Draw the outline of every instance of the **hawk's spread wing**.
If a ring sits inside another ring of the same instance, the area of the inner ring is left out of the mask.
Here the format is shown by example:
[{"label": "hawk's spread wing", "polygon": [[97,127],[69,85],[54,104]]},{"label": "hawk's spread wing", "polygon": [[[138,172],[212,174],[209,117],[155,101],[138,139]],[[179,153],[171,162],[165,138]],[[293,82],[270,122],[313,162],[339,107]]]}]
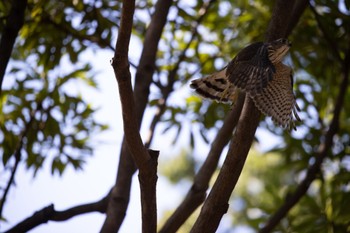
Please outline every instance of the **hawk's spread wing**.
[{"label": "hawk's spread wing", "polygon": [[299,110],[293,91],[292,82],[292,69],[282,63],[277,63],[279,64],[275,64],[276,72],[272,80],[268,84],[267,88],[263,89],[261,93],[254,96],[252,98],[257,108],[263,113],[267,115],[272,117],[273,121],[286,128],[294,127],[294,117],[300,121],[300,119],[296,111]]},{"label": "hawk's spread wing", "polygon": [[266,115],[271,116],[274,121],[281,126],[287,128],[294,127],[294,118],[300,121],[297,111],[299,110],[293,91],[292,78],[292,69],[281,62],[291,45],[289,41],[285,39],[279,39],[270,43],[257,42],[250,45],[241,50],[225,69],[206,77],[192,81],[191,86],[202,96],[222,102],[234,102],[240,89],[246,92],[248,97],[252,98],[257,108]]},{"label": "hawk's spread wing", "polygon": [[272,79],[275,72],[275,68],[269,59],[269,55],[267,46],[262,42],[257,42],[248,46],[239,52],[235,58],[228,64],[226,74],[228,77],[229,81],[239,88],[245,91],[253,96],[259,93],[264,89],[265,89],[268,83]]}]

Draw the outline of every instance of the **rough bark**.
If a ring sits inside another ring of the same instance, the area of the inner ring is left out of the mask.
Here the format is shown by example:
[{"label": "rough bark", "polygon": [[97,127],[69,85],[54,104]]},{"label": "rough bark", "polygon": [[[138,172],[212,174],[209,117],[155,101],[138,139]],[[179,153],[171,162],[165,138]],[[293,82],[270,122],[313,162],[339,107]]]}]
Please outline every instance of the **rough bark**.
[{"label": "rough bark", "polygon": [[233,108],[227,116],[222,126],[218,132],[212,144],[209,152],[205,161],[199,170],[194,179],[193,185],[188,192],[185,198],[172,215],[167,221],[164,225],[160,231],[160,233],[172,233],[177,231],[180,227],[201,204],[202,204],[206,197],[206,192],[208,188],[210,180],[215,171],[222,152],[224,148],[227,144],[232,136],[233,131],[237,124],[244,103],[245,95],[242,93],[239,97],[236,103]]},{"label": "rough bark", "polygon": [[149,153],[145,146],[143,144],[139,131],[138,119],[135,113],[135,103],[132,88],[128,57],[129,45],[133,23],[133,18],[135,7],[135,1],[124,0],[123,4],[121,22],[112,65],[118,83],[118,87],[122,109],[123,122],[124,128],[124,135],[128,150],[139,171],[139,177],[141,192],[142,226],[143,232],[152,233],[156,232],[157,220],[156,195],[157,167],[158,152]]},{"label": "rough bark", "polygon": [[[145,109],[148,102],[149,89],[155,68],[155,62],[158,45],[164,26],[167,20],[167,16],[173,0],[159,0],[156,4],[154,13],[149,26],[146,32],[143,49],[137,71],[136,76],[134,92],[135,106],[135,113],[138,129],[140,127]],[[112,192],[108,207],[106,218],[102,228],[101,232],[117,232],[119,229],[125,217],[129,201],[132,177],[136,170],[133,160],[128,150],[124,139],[122,144],[116,182]]]}]

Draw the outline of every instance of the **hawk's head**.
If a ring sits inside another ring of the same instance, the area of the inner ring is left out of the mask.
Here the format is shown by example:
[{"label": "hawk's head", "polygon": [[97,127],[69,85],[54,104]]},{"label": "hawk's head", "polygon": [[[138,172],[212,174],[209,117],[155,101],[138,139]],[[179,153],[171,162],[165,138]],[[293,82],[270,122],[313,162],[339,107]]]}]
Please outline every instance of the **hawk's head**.
[{"label": "hawk's head", "polygon": [[269,57],[269,58],[272,63],[276,63],[281,62],[283,58],[286,54],[291,46],[291,42],[284,38],[281,38],[272,42],[266,43],[268,49]]}]

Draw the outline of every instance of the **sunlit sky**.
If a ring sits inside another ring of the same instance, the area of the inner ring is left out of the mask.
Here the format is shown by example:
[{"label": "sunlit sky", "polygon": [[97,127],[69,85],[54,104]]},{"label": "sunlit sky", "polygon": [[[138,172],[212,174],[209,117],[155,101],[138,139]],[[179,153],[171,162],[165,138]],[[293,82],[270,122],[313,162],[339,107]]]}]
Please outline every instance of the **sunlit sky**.
[{"label": "sunlit sky", "polygon": [[[7,219],[7,223],[2,224],[1,231],[8,229],[20,221],[30,216],[35,212],[53,203],[57,211],[64,210],[78,205],[97,201],[106,195],[115,182],[117,171],[119,153],[123,132],[118,90],[117,85],[110,62],[113,55],[112,51],[102,50],[93,51],[89,50],[80,56],[82,60],[91,62],[94,71],[98,71],[96,78],[100,91],[94,91],[83,86],[78,82],[72,82],[70,88],[74,91],[81,92],[82,96],[95,107],[99,109],[95,115],[98,122],[108,124],[111,129],[91,139],[96,146],[93,157],[88,158],[83,171],[75,171],[69,166],[61,177],[56,174],[52,176],[50,161],[46,161],[42,170],[40,170],[34,179],[31,171],[27,171],[24,164],[20,165],[15,179],[17,184],[11,188],[4,210],[4,215]],[[101,228],[106,215],[98,213],[92,213],[79,216],[64,222],[56,222],[52,221],[35,228],[31,232],[40,233],[49,232],[53,233],[70,232],[98,232]],[[157,185],[158,195],[158,213],[159,219],[164,211],[175,208],[182,199],[190,186],[181,188],[172,186],[165,178],[160,176]],[[141,232],[139,187],[136,175],[132,187],[132,194],[127,215],[120,232]],[[172,147],[173,134],[171,130],[166,136],[161,135],[161,131],[158,127],[151,149],[160,150],[160,161],[165,160],[169,156],[175,155],[183,146],[187,146],[188,136],[184,135],[169,153],[168,149]],[[268,138],[260,147],[263,151],[281,142],[266,131],[258,130],[257,134],[258,138]],[[188,86],[180,88],[169,100],[173,104],[180,104],[191,91]],[[137,40],[131,40],[131,61],[137,61],[140,54],[141,48]],[[141,134],[145,138],[148,132],[147,128],[152,118],[152,111],[146,111]],[[203,144],[194,152],[194,156],[201,156],[206,155],[209,146]],[[72,66],[65,63],[64,59],[58,72],[66,73]],[[5,77],[4,84],[5,88],[10,86],[11,82],[9,77]],[[231,221],[225,216],[221,224],[228,226]]]}]

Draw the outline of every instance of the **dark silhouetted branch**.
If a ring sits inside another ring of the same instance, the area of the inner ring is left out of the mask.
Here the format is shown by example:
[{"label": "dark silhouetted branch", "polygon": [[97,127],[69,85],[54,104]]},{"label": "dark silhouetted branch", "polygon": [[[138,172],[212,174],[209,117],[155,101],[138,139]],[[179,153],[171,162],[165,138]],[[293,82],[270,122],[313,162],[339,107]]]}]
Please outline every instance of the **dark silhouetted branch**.
[{"label": "dark silhouetted branch", "polygon": [[191,188],[188,192],[185,198],[172,215],[167,221],[162,228],[159,233],[172,233],[177,231],[180,227],[198,207],[202,204],[205,199],[210,180],[216,169],[222,151],[229,141],[232,136],[233,131],[237,124],[244,103],[245,95],[244,93],[241,93],[238,99],[233,108],[230,112],[226,117],[224,122],[222,126],[218,132],[212,144],[209,152],[207,157],[205,161],[194,178],[194,182]]},{"label": "dark silhouetted branch", "polygon": [[286,35],[289,35],[296,26],[299,21],[300,18],[309,4],[309,0],[297,0],[294,6],[292,15],[291,16],[286,33]]},{"label": "dark silhouetted branch", "polygon": [[74,207],[68,209],[63,211],[56,211],[53,204],[50,205],[36,212],[31,216],[19,223],[15,226],[8,230],[4,233],[21,233],[27,232],[41,224],[46,223],[49,221],[64,221],[76,216],[87,213],[96,212],[104,213],[106,210],[110,193],[97,202],[81,205]]},{"label": "dark silhouetted branch", "polygon": [[19,31],[23,27],[25,11],[27,4],[27,0],[13,0],[11,8],[9,15],[8,15],[6,24],[3,30],[0,42],[0,97],[1,95],[2,85],[7,65],[11,56],[12,50]]},{"label": "dark silhouetted branch", "polygon": [[[228,206],[228,201],[241,173],[248,153],[255,134],[255,131],[259,123],[260,113],[250,98],[246,98],[244,106],[234,135],[230,144],[229,150],[223,165],[211,191],[202,208],[200,214],[191,231],[192,232],[199,232],[203,233],[208,232],[215,232],[223,215],[227,212]],[[246,122],[249,117],[250,122]]]}]

